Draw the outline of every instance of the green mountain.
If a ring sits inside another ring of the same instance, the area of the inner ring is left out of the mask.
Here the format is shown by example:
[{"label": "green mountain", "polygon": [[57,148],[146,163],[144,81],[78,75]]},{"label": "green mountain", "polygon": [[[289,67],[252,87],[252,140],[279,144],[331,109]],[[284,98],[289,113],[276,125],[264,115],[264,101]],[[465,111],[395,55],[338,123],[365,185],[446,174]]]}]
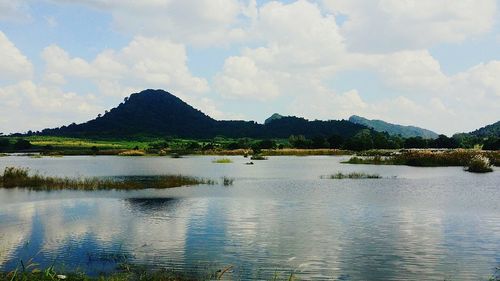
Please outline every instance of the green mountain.
[{"label": "green mountain", "polygon": [[354,115],[349,118],[350,122],[366,126],[372,128],[376,131],[381,132],[386,132],[391,135],[400,135],[406,138],[411,137],[420,137],[428,139],[436,139],[438,136],[438,134],[432,131],[425,129],[413,126],[406,126],[389,123],[381,120],[371,120],[358,116]]},{"label": "green mountain", "polygon": [[486,126],[469,133],[469,134],[473,135],[477,137],[489,137],[493,136],[500,137],[500,121],[497,121],[497,122]]},{"label": "green mountain", "polygon": [[141,135],[166,137],[164,136],[173,136],[191,138],[211,138],[215,136],[265,138],[287,138],[291,135],[303,135],[310,138],[321,135],[325,136],[338,135],[344,137],[350,137],[366,127],[343,120],[339,121],[332,120],[328,121],[309,121],[303,118],[291,117],[274,118],[265,124],[261,124],[251,121],[219,121],[211,118],[183,101],[177,97],[163,90],[145,90],[139,93],[134,93],[122,103],[103,115],[82,124],[74,124],[53,129],[46,129],[36,134],[49,135],[84,137],[110,137],[117,138]]}]

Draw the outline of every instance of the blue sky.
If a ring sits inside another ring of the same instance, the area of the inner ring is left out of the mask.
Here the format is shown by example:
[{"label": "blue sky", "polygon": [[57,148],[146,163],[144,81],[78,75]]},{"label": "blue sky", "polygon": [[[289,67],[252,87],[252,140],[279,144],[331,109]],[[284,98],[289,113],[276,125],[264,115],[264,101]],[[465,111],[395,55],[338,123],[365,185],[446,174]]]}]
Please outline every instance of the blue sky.
[{"label": "blue sky", "polygon": [[6,133],[40,129],[89,120],[120,102],[126,96],[146,88],[163,88],[217,119],[243,119],[261,122],[273,113],[302,116],[311,119],[342,119],[354,114],[403,124],[420,126],[450,135],[456,132],[469,131],[500,120],[500,52],[499,1],[493,0],[372,0],[264,1],[242,0],[151,0],[143,1],[121,0],[54,0],[48,1],[0,0],[0,132]]}]

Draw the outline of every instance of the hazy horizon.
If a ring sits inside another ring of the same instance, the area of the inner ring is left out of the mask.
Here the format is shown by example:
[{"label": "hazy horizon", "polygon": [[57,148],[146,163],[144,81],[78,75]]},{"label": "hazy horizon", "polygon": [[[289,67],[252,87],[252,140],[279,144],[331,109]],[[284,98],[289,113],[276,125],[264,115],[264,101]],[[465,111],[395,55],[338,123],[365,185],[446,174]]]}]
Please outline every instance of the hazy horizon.
[{"label": "hazy horizon", "polygon": [[102,0],[63,0],[31,1],[0,1],[0,132],[9,133],[38,130],[87,121],[118,105],[128,95],[149,88],[166,90],[215,119],[235,119],[252,120],[261,123],[274,113],[303,117],[312,120],[348,119],[352,114],[402,125],[413,125],[448,135],[459,132],[468,132],[500,120],[500,25],[497,0],[465,1],[334,0],[302,1],[170,0],[132,1]]}]

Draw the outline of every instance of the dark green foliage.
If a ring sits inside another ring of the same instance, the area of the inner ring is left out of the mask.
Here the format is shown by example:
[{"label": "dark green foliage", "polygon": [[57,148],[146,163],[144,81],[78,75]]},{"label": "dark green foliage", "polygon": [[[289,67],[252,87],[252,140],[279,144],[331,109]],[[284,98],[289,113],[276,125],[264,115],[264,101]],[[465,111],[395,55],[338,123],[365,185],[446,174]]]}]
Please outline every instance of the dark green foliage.
[{"label": "dark green foliage", "polygon": [[344,139],[342,136],[338,135],[331,135],[327,140],[329,144],[329,147],[333,149],[340,149],[344,143]]},{"label": "dark green foliage", "polygon": [[345,148],[349,150],[357,151],[368,150],[373,149],[374,147],[372,136],[370,132],[370,130],[365,129],[356,134],[355,136],[347,140],[345,144]]},{"label": "dark green foliage", "polygon": [[446,148],[450,149],[453,148],[457,148],[460,146],[454,138],[450,138],[444,135],[439,135],[438,138],[433,141],[431,147],[434,148]]},{"label": "dark green foliage", "polygon": [[429,147],[429,140],[425,139],[424,139],[421,137],[411,137],[404,140],[404,148],[418,148],[420,149]]},{"label": "dark green foliage", "polygon": [[26,150],[31,148],[32,147],[31,143],[27,140],[23,139],[17,139],[17,140],[14,144],[14,149],[17,150]]},{"label": "dark green foliage", "polygon": [[312,142],[309,140],[304,137],[306,136],[300,135],[291,135],[288,140],[290,144],[293,148],[298,148],[302,149],[309,148]]},{"label": "dark green foliage", "polygon": [[330,146],[330,145],[327,140],[324,136],[316,136],[312,138],[311,143],[311,148],[317,149],[322,148],[329,148]]},{"label": "dark green foliage", "polygon": [[500,137],[488,137],[484,142],[483,149],[486,150],[500,150]]},{"label": "dark green foliage", "polygon": [[5,138],[0,138],[0,152],[4,152],[5,151],[9,148],[10,144],[10,143],[9,139]]},{"label": "dark green foliage", "polygon": [[497,122],[493,124],[489,125],[488,125],[472,132],[470,134],[474,136],[481,137],[500,137],[500,121]]},{"label": "dark green foliage", "polygon": [[252,146],[253,149],[257,148],[261,150],[264,149],[275,149],[277,145],[275,141],[274,140],[266,139],[267,140],[258,141],[253,145]]}]

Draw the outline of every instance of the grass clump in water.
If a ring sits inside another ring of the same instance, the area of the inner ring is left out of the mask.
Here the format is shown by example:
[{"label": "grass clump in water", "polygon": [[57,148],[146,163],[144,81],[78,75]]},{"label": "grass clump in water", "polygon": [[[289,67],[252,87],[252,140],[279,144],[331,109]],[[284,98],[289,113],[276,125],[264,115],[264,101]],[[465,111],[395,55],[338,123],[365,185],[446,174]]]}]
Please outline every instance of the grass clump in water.
[{"label": "grass clump in water", "polygon": [[218,158],[220,159],[215,159],[211,162],[213,163],[224,164],[233,163],[233,161],[231,159],[227,158]]},{"label": "grass clump in water", "polygon": [[267,160],[268,158],[260,154],[254,154],[256,155],[252,155],[250,159],[253,160]]},{"label": "grass clump in water", "polygon": [[380,175],[376,174],[370,174],[359,172],[353,172],[346,174],[345,174],[341,172],[337,172],[337,173],[325,176],[321,176],[322,179],[378,179],[382,178]]},{"label": "grass clump in water", "polygon": [[29,170],[24,168],[6,167],[3,175],[0,176],[0,187],[7,188],[13,188],[18,187],[36,190],[61,190],[65,189],[80,190],[96,190],[115,189],[128,190],[152,188],[160,189],[203,184],[214,185],[218,183],[213,180],[180,175],[167,175],[143,177],[102,178],[66,178],[44,176],[37,173],[30,175]]},{"label": "grass clump in water", "polygon": [[225,186],[229,186],[233,185],[234,180],[233,178],[225,177],[226,176],[222,177],[222,184]]},{"label": "grass clump in water", "polygon": [[467,169],[466,167],[466,171],[477,173],[483,173],[492,172],[493,170],[491,166],[492,166],[490,162],[489,158],[486,157],[481,155],[476,155],[470,160]]}]

